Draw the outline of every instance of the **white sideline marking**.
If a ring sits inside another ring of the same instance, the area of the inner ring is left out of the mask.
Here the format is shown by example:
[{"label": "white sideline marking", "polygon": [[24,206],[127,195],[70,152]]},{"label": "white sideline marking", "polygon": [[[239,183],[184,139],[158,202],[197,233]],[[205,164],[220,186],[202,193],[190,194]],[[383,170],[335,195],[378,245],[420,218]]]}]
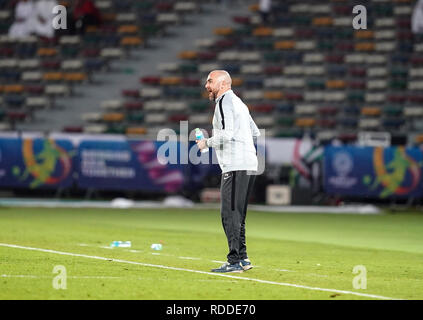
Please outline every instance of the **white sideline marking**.
[{"label": "white sideline marking", "polygon": [[213,260],[210,261],[212,262],[224,264],[222,263],[227,263],[225,261]]},{"label": "white sideline marking", "polygon": [[40,248],[29,247],[11,244],[0,243],[0,246],[21,249],[51,253],[70,256],[87,258],[92,259],[115,262],[137,265],[179,271],[189,272],[214,276],[218,276],[223,277],[240,280],[244,280],[267,284],[268,284],[299,288],[311,290],[354,295],[363,297],[387,300],[403,300],[394,298],[377,295],[361,293],[350,291],[315,287],[279,282],[236,276],[229,275],[189,269],[168,266],[145,263],[125,260],[109,258],[97,256],[93,256],[82,254],[72,253]]},{"label": "white sideline marking", "polygon": [[[123,277],[105,276],[67,276],[67,278],[78,279],[120,279]],[[47,276],[27,275],[14,275],[2,274],[0,277],[5,278],[36,278],[34,279],[43,278],[52,278],[52,276]]]},{"label": "white sideline marking", "polygon": [[275,271],[286,272],[295,272],[295,271],[284,269],[274,269]]},{"label": "white sideline marking", "polygon": [[190,257],[186,257],[180,256],[177,258],[181,259],[190,260],[201,260],[201,258]]}]

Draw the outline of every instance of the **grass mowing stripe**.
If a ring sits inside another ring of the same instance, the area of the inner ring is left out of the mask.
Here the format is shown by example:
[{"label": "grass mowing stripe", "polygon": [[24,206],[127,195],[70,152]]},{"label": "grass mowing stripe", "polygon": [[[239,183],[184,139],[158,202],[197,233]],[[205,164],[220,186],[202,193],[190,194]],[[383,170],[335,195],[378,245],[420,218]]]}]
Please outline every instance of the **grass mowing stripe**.
[{"label": "grass mowing stripe", "polygon": [[246,280],[260,283],[307,289],[307,290],[322,291],[334,293],[338,293],[347,294],[370,298],[386,300],[403,300],[394,298],[377,295],[360,293],[351,291],[315,287],[279,282],[257,279],[253,278],[241,277],[224,274],[215,273],[197,270],[188,269],[168,266],[145,263],[140,262],[117,259],[74,253],[65,252],[48,249],[29,247],[11,244],[0,243],[0,246],[28,250],[71,256],[115,262],[138,265],[143,266],[170,270],[190,272],[195,273],[229,278],[239,280]]}]

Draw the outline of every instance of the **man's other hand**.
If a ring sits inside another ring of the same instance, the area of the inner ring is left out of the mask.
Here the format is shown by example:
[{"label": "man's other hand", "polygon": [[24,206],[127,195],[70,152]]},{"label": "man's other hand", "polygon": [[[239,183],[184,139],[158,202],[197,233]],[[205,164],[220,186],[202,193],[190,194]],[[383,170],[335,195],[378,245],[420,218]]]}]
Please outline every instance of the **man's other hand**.
[{"label": "man's other hand", "polygon": [[207,148],[208,147],[206,143],[207,140],[206,139],[202,139],[200,140],[196,140],[196,143],[199,149],[202,150]]}]

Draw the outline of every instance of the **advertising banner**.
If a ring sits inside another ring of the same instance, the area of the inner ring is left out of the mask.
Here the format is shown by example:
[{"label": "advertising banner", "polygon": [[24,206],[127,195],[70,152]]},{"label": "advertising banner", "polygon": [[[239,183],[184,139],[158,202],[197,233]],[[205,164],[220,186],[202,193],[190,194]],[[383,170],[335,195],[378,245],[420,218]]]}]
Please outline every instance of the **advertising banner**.
[{"label": "advertising banner", "polygon": [[184,181],[184,173],[185,167],[178,164],[165,164],[160,162],[157,156],[157,152],[160,142],[150,141],[130,141],[126,140],[114,141],[82,140],[79,145],[78,162],[78,186],[82,189],[91,188],[101,190],[128,190],[151,191],[160,191],[173,192],[182,188]]},{"label": "advertising banner", "polygon": [[364,147],[348,146],[346,147],[326,147],[324,153],[324,188],[327,193],[350,196],[365,196],[383,199],[393,197],[401,198],[412,197],[421,197],[423,194],[422,167],[423,161],[423,153],[417,148],[391,147],[387,148],[379,147]]},{"label": "advertising banner", "polygon": [[34,137],[20,138],[12,138],[0,138],[0,186],[35,189],[40,188],[51,188],[68,187],[73,184],[74,158],[77,152],[72,143],[67,140],[59,140]]}]

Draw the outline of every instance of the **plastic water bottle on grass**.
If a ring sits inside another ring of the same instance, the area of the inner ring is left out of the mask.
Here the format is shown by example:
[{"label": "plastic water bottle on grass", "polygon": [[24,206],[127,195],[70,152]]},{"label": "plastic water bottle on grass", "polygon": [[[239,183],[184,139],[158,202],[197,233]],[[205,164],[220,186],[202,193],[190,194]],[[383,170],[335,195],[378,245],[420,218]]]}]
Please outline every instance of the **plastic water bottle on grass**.
[{"label": "plastic water bottle on grass", "polygon": [[156,250],[162,250],[162,244],[155,244],[157,243],[151,245],[151,249]]},{"label": "plastic water bottle on grass", "polygon": [[[204,139],[204,135],[202,131],[198,128],[196,128],[195,131],[196,138],[197,140],[201,140]],[[208,152],[209,150],[209,149],[207,146],[206,148],[201,150],[202,153]]]},{"label": "plastic water bottle on grass", "polygon": [[126,248],[131,247],[131,241],[113,241],[110,246],[113,247],[124,247]]}]

